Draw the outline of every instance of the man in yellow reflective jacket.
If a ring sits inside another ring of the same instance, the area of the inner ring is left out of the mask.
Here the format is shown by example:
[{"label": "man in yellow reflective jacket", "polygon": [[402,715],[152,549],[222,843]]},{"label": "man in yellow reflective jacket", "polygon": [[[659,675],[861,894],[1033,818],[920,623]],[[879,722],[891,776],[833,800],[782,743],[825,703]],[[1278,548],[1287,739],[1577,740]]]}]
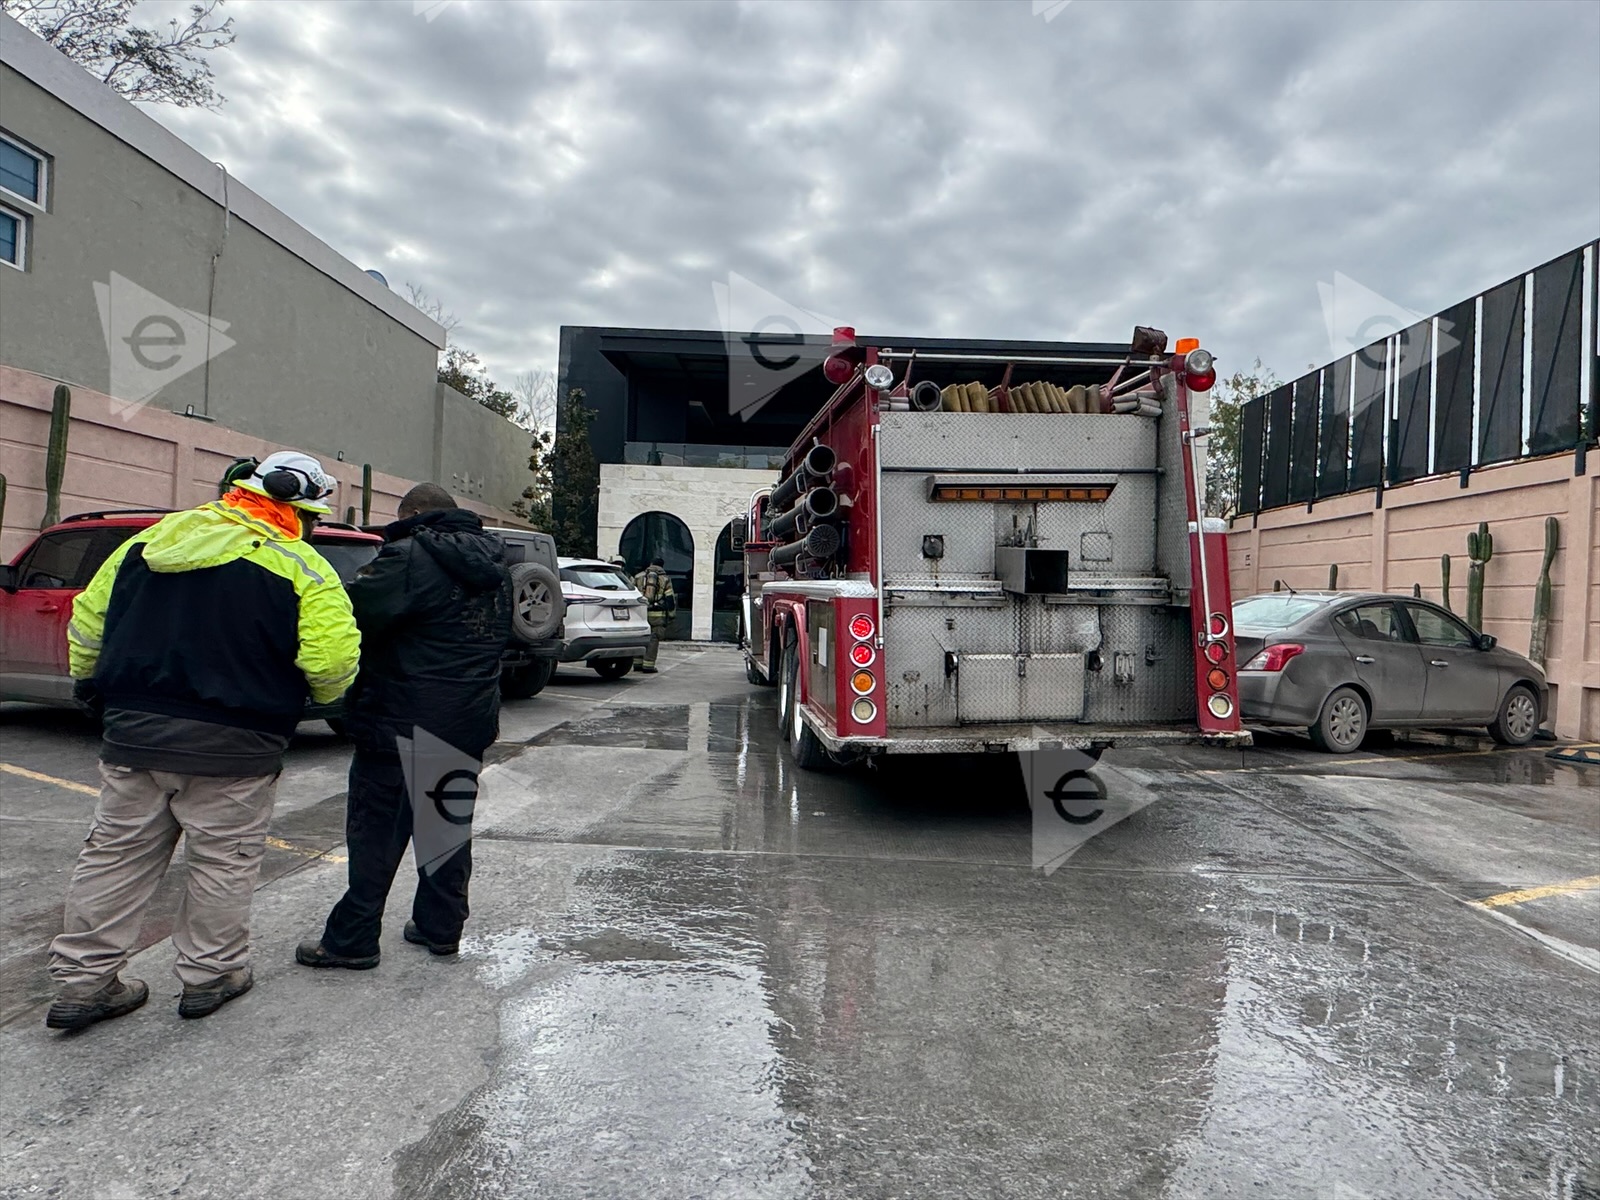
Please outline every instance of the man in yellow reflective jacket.
[{"label": "man in yellow reflective jacket", "polygon": [[189,878],[172,933],[183,990],[179,1015],[202,1018],[250,988],[249,917],[284,752],[308,698],[321,704],[339,699],[357,674],[360,641],[349,600],[336,572],[304,539],[332,488],[318,461],[302,453],[273,453],[218,501],[167,516],[114,551],[75,601],[67,633],[75,697],[102,716],[101,796],[66,899],[62,933],[52,943],[50,969],[59,993],[45,1020],[50,1028],[75,1029],[135,1010],[148,998],[146,984],[119,976],[181,833],[186,839]]}]

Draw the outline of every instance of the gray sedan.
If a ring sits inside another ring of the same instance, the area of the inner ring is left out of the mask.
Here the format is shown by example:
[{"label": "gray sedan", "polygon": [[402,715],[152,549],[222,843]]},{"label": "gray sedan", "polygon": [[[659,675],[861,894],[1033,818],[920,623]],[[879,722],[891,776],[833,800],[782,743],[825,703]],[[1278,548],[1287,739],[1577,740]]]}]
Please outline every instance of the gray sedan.
[{"label": "gray sedan", "polygon": [[1431,602],[1386,594],[1335,592],[1286,592],[1252,596],[1233,605],[1242,716],[1247,723],[1307,728],[1313,741],[1326,752],[1347,753],[1358,749],[1369,729],[1457,726],[1484,727],[1501,744],[1524,745],[1531,741],[1547,714],[1548,688],[1542,670],[1525,657],[1498,646],[1493,636],[1477,633],[1449,611]]}]

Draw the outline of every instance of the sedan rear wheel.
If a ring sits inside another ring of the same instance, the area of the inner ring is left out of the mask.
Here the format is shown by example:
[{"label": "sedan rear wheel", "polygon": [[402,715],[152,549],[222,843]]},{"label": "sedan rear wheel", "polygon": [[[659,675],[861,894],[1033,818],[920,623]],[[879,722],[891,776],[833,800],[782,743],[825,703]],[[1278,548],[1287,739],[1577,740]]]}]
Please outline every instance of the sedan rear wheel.
[{"label": "sedan rear wheel", "polygon": [[1488,728],[1491,737],[1500,744],[1516,746],[1526,745],[1533,740],[1538,728],[1538,704],[1533,694],[1525,685],[1518,685],[1511,688],[1502,702],[1496,718]]},{"label": "sedan rear wheel", "polygon": [[1367,707],[1360,694],[1350,687],[1339,687],[1327,698],[1317,721],[1310,729],[1311,740],[1323,751],[1338,754],[1351,753],[1359,748],[1366,734],[1368,717]]}]

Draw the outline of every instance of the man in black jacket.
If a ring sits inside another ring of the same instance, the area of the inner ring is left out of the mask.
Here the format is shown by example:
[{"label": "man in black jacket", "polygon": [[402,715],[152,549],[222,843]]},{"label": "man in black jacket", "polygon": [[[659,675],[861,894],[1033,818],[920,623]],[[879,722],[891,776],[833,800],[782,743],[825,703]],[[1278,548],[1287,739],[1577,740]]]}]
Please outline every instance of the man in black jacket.
[{"label": "man in black jacket", "polygon": [[[512,593],[502,543],[437,484],[425,483],[412,488],[401,501],[398,520],[385,529],[386,545],[348,588],[363,640],[360,672],[346,700],[345,724],[355,744],[347,798],[348,890],[329,915],[322,937],[300,943],[295,958],[307,966],[367,969],[378,965],[381,919],[389,890],[408,843],[433,821],[434,805],[445,821],[466,824],[444,804],[474,797],[478,762],[498,735],[500,658],[511,632]],[[445,855],[417,842],[418,886],[404,937],[438,955],[455,954],[468,911],[467,888],[471,863],[469,825]],[[424,778],[425,746],[454,756],[464,766],[438,779]]]}]

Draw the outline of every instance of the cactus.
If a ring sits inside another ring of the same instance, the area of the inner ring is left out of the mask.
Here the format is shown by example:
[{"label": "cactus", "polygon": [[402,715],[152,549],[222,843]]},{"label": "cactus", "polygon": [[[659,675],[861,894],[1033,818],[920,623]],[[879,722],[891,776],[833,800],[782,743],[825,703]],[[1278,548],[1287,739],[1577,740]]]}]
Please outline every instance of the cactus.
[{"label": "cactus", "polygon": [[372,495],[372,468],[370,464],[363,464],[362,471],[362,484],[361,501],[362,525],[370,524],[370,518]]},{"label": "cactus", "polygon": [[355,510],[354,506],[347,506],[345,517],[345,524],[355,525]]},{"label": "cactus", "polygon": [[0,527],[3,527],[7,484],[6,476],[0,473]]},{"label": "cactus", "polygon": [[1451,598],[1451,573],[1452,561],[1449,553],[1441,554],[1442,603],[1449,611],[1454,612]]},{"label": "cactus", "polygon": [[1475,630],[1482,630],[1482,605],[1486,564],[1493,558],[1493,539],[1486,522],[1479,522],[1478,531],[1467,533],[1467,547],[1470,561],[1467,586],[1467,623]]},{"label": "cactus", "polygon": [[1545,666],[1552,602],[1552,590],[1550,571],[1559,543],[1559,522],[1555,516],[1549,516],[1545,523],[1545,543],[1543,561],[1535,594],[1529,658],[1541,666]]},{"label": "cactus", "polygon": [[1413,598],[1422,600],[1423,594],[1422,588],[1420,583],[1413,583]]},{"label": "cactus", "polygon": [[1334,563],[1329,566],[1329,580],[1328,591],[1338,591],[1339,565]]},{"label": "cactus", "polygon": [[45,478],[46,506],[40,528],[43,529],[60,521],[60,495],[67,454],[68,431],[70,422],[71,392],[65,385],[58,384],[54,390],[46,461]]}]

